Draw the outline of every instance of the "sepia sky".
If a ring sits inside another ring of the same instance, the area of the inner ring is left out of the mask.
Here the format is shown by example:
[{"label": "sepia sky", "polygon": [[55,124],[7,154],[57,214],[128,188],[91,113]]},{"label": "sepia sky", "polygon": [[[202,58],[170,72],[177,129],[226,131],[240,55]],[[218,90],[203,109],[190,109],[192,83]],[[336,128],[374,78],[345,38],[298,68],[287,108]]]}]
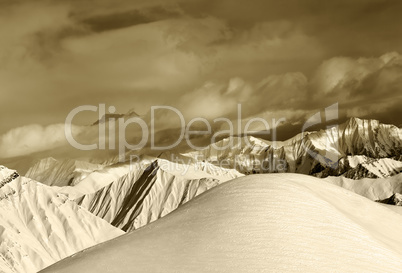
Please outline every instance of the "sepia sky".
[{"label": "sepia sky", "polygon": [[[170,105],[176,107],[188,117],[202,116],[208,118],[234,115],[238,102],[244,105],[244,116],[286,117],[289,124],[302,122],[312,113],[338,101],[342,117],[375,118],[387,123],[401,125],[402,79],[402,2],[398,0],[343,0],[333,1],[311,0],[253,0],[243,1],[221,0],[149,0],[145,1],[125,0],[68,1],[64,0],[2,0],[0,6],[0,136],[11,129],[37,124],[43,126],[64,122],[68,112],[79,105],[104,103],[116,106],[117,112],[124,113],[132,109],[141,114],[147,114],[151,105]],[[82,125],[96,120],[95,116],[82,117],[76,121]]]}]

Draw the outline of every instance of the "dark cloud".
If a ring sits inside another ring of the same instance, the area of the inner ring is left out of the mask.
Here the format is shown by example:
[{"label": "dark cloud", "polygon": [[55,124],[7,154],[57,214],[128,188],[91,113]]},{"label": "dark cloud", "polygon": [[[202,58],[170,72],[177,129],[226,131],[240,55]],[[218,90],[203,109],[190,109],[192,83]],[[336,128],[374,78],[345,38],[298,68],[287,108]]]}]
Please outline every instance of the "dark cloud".
[{"label": "dark cloud", "polygon": [[180,14],[180,12],[176,10],[170,10],[163,7],[153,7],[148,9],[142,10],[137,10],[125,11],[116,13],[99,15],[83,19],[80,23],[81,23],[87,26],[93,31],[98,32],[129,27],[134,26],[140,24],[144,24],[166,19],[177,18]]},{"label": "dark cloud", "polygon": [[246,1],[233,4],[231,0],[212,1],[199,1],[182,4],[186,11],[196,16],[211,15],[226,20],[232,28],[245,29],[252,27],[258,22],[269,22],[281,20],[290,21],[302,29],[306,35],[316,37],[324,46],[327,52],[326,58],[342,55],[354,57],[366,56],[366,57],[379,55],[391,51],[402,49],[402,36],[398,35],[402,21],[400,14],[402,7],[402,2],[397,0],[363,0],[351,1],[347,0],[333,1],[307,0],[287,0],[283,1],[265,0]]},{"label": "dark cloud", "polygon": [[[138,112],[146,113],[151,105],[160,104],[174,105],[186,112],[188,116],[204,115],[210,118],[217,115],[231,116],[238,102],[245,104],[245,115],[285,115],[292,124],[317,110],[339,101],[343,114],[375,118],[400,124],[397,105],[400,101],[401,67],[399,54],[402,50],[402,37],[400,33],[402,1],[387,0],[325,1],[311,0],[290,0],[286,1],[260,0],[249,1],[213,0],[166,1],[100,0],[95,1],[63,0],[24,1],[0,1],[0,68],[1,94],[0,135],[13,128],[36,123],[44,125],[63,122],[68,112],[79,105],[105,103],[116,106],[119,113],[135,107]],[[76,122],[83,124],[95,121],[85,118]]]}]

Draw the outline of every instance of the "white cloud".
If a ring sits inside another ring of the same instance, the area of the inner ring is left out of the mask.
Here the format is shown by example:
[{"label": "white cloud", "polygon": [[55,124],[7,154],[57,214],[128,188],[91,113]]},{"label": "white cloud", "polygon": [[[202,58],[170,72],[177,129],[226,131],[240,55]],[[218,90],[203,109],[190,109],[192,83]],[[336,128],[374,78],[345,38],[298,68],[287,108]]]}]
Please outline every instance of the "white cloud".
[{"label": "white cloud", "polygon": [[[400,68],[399,62],[401,62],[402,57],[399,53],[391,52],[377,58],[361,58],[357,59],[342,57],[331,58],[321,64],[312,80],[313,85],[317,91],[317,95],[335,93],[341,94],[345,96],[354,95],[359,95],[362,91],[364,95],[366,95],[375,91],[379,91],[379,85],[388,84],[392,82],[392,78],[399,77],[399,75],[391,75],[390,68]],[[381,81],[379,75],[388,79]],[[384,85],[382,89],[387,89]]]},{"label": "white cloud", "polygon": [[[48,150],[68,144],[65,135],[65,128],[64,124],[56,124],[45,126],[43,126],[36,124],[15,128],[0,136],[0,158],[7,158],[31,154],[37,152]],[[78,134],[83,131],[82,127],[77,126],[73,126],[72,130],[74,135]]]}]

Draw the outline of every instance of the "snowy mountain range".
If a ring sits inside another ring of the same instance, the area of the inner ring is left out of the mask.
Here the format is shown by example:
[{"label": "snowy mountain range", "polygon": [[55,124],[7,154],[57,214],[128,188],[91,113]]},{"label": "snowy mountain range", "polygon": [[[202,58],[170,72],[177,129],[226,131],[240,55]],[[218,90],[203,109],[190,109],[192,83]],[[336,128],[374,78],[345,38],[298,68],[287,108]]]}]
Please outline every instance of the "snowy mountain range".
[{"label": "snowy mountain range", "polygon": [[[402,217],[389,209],[390,205],[401,205],[402,188],[402,129],[395,126],[382,124],[377,121],[352,118],[343,124],[320,131],[304,133],[282,142],[272,142],[248,136],[226,138],[201,150],[192,150],[177,154],[173,161],[174,150],[158,157],[142,155],[137,163],[119,162],[114,156],[105,160],[80,158],[43,157],[30,162],[23,177],[16,171],[0,166],[0,237],[0,271],[5,272],[36,272],[73,254],[114,238],[118,238],[58,263],[43,272],[107,272],[125,272],[135,266],[139,272],[197,272],[196,267],[222,272],[256,272],[270,266],[280,272],[301,270],[297,267],[307,257],[318,257],[316,261],[306,261],[303,265],[305,271],[331,271],[354,272],[358,268],[364,268],[371,272],[387,272],[401,267],[402,251],[400,247],[402,238],[395,233],[402,224]],[[245,268],[245,259],[255,262],[255,267]],[[308,256],[306,252],[319,253],[319,256]],[[199,267],[200,263],[209,267]]]},{"label": "snowy mountain range", "polygon": [[283,172],[307,174],[319,177],[336,176],[342,176],[355,179],[366,177],[377,178],[388,177],[400,173],[402,169],[402,129],[395,126],[382,124],[375,120],[364,120],[352,118],[345,123],[338,126],[316,132],[309,132],[300,134],[284,142],[271,142],[252,137],[238,137],[228,138],[213,144],[201,151],[194,151],[184,154],[197,160],[203,160],[213,162],[228,162],[231,168],[234,168],[245,174],[254,173],[272,173]]}]

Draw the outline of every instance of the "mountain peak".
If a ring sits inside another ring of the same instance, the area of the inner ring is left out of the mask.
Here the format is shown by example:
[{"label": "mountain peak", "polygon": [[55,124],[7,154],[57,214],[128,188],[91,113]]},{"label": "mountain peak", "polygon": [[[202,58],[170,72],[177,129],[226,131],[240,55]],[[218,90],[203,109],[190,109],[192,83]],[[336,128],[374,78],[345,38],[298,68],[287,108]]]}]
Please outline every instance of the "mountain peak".
[{"label": "mountain peak", "polygon": [[0,165],[0,188],[6,184],[12,181],[18,177],[21,176],[14,170],[9,169],[4,166]]},{"label": "mountain peak", "polygon": [[360,127],[366,124],[370,123],[375,120],[365,119],[363,119],[355,117],[351,117],[344,123],[346,126],[353,127]]},{"label": "mountain peak", "polygon": [[347,122],[348,123],[359,123],[363,121],[361,118],[355,117],[350,117]]}]

